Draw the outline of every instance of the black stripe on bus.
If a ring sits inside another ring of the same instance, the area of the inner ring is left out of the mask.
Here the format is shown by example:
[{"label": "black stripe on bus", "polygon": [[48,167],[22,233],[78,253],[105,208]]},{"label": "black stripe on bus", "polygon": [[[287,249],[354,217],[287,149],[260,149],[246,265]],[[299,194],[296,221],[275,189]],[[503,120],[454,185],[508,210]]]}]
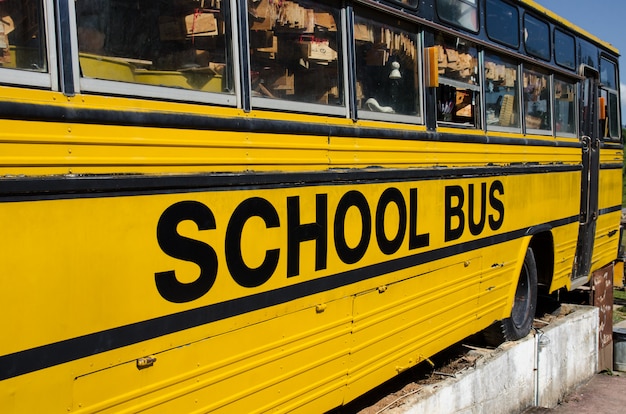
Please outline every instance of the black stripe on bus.
[{"label": "black stripe on bus", "polygon": [[608,214],[620,211],[621,213],[622,209],[622,206],[620,205],[619,205],[611,207],[598,210],[598,214],[599,216]]},{"label": "black stripe on bus", "polygon": [[311,135],[328,137],[371,138],[426,141],[456,142],[531,146],[581,148],[580,142],[576,139],[566,141],[551,139],[538,139],[519,137],[501,137],[484,134],[466,134],[462,128],[452,134],[433,131],[412,131],[404,129],[380,128],[357,126],[334,125],[326,123],[303,122],[263,119],[248,117],[220,117],[182,113],[158,112],[144,112],[70,107],[9,102],[0,102],[0,118],[17,120],[90,124],[204,130],[242,132],[251,133],[266,133],[296,135]]},{"label": "black stripe on bus", "polygon": [[[0,381],[14,377],[138,343],[244,314],[346,286],[393,272],[407,269],[412,267],[527,236],[532,233],[535,226],[441,248],[391,260],[288,286],[273,290],[214,304],[110,329],[37,347],[6,355],[0,357]],[[572,216],[541,225],[541,229],[558,227],[578,222],[579,216]]]},{"label": "black stripe on bus", "polygon": [[[548,165],[528,164],[520,165],[455,168],[442,167],[413,169],[385,169],[381,168],[338,170],[329,170],[317,172],[247,173],[212,173],[168,175],[104,175],[24,177],[10,177],[0,179],[0,202],[29,201],[51,199],[89,198],[211,191],[227,191],[247,189],[283,188],[293,186],[318,186],[369,183],[384,183],[448,179],[509,176],[515,175],[578,172],[583,168],[579,165],[553,164]],[[621,168],[621,164],[610,164],[611,168]]]}]

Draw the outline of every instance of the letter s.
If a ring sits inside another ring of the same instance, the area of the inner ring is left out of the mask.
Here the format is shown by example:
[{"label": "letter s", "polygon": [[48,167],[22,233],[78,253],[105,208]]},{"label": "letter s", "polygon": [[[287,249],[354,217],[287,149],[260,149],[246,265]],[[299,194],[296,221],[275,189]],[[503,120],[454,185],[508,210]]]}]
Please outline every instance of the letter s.
[{"label": "letter s", "polygon": [[192,301],[201,297],[210,290],[216,279],[218,265],[217,256],[212,247],[202,242],[182,236],[177,231],[178,224],[189,219],[197,225],[199,230],[207,230],[216,228],[215,218],[211,210],[204,204],[193,201],[181,201],[167,208],[160,217],[157,227],[157,241],[163,252],[174,258],[195,263],[200,267],[200,274],[196,280],[190,283],[182,283],[177,280],[174,270],[155,273],[155,281],[157,289],[163,298],[173,303],[182,303]]},{"label": "letter s", "polygon": [[496,196],[496,191],[500,196],[504,195],[504,187],[502,181],[497,180],[492,183],[490,188],[490,192],[489,197],[491,207],[498,213],[498,218],[496,219],[494,214],[489,214],[489,225],[492,230],[495,231],[501,228],[504,220],[505,209],[502,200]]}]

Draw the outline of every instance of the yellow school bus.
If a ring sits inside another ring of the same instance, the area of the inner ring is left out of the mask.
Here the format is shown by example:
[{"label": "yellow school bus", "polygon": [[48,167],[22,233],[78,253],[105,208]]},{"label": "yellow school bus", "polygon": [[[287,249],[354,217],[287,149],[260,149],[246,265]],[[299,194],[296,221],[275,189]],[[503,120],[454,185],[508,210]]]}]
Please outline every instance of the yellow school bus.
[{"label": "yellow school bus", "polygon": [[342,2],[299,0],[0,0],[0,292],[3,339],[0,343],[0,413],[205,413],[324,412],[340,406],[455,343],[484,329],[493,340],[515,340],[529,334],[538,293],[550,295],[586,284],[592,272],[614,263],[618,250],[623,152],[619,103],[618,50],[529,0],[349,0]]}]

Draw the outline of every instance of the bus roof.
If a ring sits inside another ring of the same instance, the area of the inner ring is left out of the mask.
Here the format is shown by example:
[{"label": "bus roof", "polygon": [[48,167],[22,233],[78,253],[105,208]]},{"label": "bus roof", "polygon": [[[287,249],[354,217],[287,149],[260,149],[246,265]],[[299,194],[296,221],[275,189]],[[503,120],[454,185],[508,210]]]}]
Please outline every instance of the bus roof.
[{"label": "bus roof", "polygon": [[519,2],[528,6],[556,21],[567,27],[571,28],[579,34],[583,36],[605,48],[618,55],[619,55],[619,51],[616,47],[609,43],[600,39],[592,34],[567,20],[553,12],[543,6],[532,0],[518,0]]}]

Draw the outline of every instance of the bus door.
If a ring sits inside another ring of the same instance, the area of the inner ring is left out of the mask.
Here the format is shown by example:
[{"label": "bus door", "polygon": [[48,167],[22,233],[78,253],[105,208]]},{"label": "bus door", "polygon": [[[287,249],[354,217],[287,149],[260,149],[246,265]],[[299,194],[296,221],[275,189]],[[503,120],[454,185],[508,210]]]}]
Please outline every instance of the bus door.
[{"label": "bus door", "polygon": [[572,276],[572,288],[585,283],[590,271],[598,213],[598,196],[600,144],[599,125],[599,97],[598,93],[599,79],[598,71],[590,67],[585,66],[581,68],[581,73],[584,77],[580,97],[580,112],[582,116],[579,133],[582,150],[581,204],[580,205],[579,231],[574,266]]}]

